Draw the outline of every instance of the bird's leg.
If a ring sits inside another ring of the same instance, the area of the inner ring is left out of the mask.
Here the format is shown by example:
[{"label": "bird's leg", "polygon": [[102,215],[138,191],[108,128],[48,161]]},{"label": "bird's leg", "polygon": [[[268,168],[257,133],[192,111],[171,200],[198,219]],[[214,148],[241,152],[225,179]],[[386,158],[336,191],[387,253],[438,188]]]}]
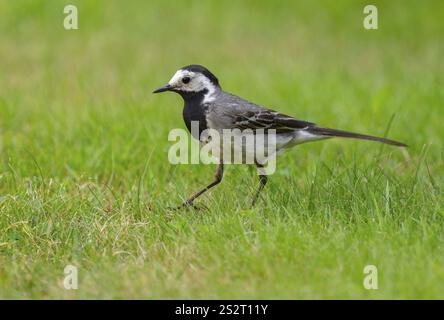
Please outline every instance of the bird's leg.
[{"label": "bird's leg", "polygon": [[217,168],[217,170],[215,176],[214,181],[198,192],[194,194],[184,202],[183,207],[188,207],[192,204],[195,199],[207,191],[221,182],[223,177],[223,162],[220,162]]},{"label": "bird's leg", "polygon": [[261,192],[266,184],[268,179],[262,164],[255,162],[257,168],[259,172],[260,184],[258,189],[253,198],[252,205],[253,206],[254,206]]}]

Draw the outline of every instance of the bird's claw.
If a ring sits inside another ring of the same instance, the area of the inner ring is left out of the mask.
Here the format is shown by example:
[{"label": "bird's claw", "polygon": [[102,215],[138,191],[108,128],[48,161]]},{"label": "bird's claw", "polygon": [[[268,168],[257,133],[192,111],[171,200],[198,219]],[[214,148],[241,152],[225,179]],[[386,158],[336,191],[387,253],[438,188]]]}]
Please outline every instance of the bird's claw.
[{"label": "bird's claw", "polygon": [[198,206],[189,201],[185,201],[183,204],[175,207],[170,207],[167,209],[175,211],[192,209],[196,210],[207,209],[209,208],[204,205],[200,205]]}]

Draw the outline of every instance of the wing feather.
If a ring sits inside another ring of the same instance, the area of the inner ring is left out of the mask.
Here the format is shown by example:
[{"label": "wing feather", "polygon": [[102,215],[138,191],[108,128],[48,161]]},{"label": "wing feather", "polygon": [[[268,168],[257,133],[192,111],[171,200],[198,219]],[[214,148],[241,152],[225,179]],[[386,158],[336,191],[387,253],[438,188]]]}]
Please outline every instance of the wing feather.
[{"label": "wing feather", "polygon": [[274,129],[277,133],[289,132],[293,131],[297,129],[304,129],[310,127],[315,126],[315,124],[310,122],[299,120],[284,114],[272,110],[263,109],[254,111],[249,110],[238,114],[234,117],[233,126],[234,128],[245,129],[252,129],[253,131],[259,129]]}]

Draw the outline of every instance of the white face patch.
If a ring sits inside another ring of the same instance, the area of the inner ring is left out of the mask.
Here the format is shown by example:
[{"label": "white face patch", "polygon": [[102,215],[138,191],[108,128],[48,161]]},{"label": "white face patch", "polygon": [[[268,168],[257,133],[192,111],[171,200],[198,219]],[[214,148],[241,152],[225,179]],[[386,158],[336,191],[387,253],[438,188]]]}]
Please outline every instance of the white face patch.
[{"label": "white face patch", "polygon": [[[188,92],[197,92],[205,90],[209,91],[205,94],[203,102],[206,103],[214,100],[213,96],[217,89],[215,85],[204,75],[200,73],[194,72],[187,70],[180,69],[176,72],[168,83],[173,87],[178,90]],[[189,83],[184,83],[183,80],[185,77],[189,77],[190,79]]]}]

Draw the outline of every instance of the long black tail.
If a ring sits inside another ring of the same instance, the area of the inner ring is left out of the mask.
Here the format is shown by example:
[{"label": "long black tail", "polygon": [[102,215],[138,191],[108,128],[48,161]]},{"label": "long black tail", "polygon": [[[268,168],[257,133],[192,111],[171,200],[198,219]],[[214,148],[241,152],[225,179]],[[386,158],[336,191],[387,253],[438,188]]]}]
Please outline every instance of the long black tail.
[{"label": "long black tail", "polygon": [[407,147],[407,145],[403,143],[396,141],[384,138],[367,135],[349,132],[341,130],[317,127],[313,126],[306,129],[310,133],[330,137],[339,137],[359,139],[374,141],[380,142],[391,145],[403,147]]}]

